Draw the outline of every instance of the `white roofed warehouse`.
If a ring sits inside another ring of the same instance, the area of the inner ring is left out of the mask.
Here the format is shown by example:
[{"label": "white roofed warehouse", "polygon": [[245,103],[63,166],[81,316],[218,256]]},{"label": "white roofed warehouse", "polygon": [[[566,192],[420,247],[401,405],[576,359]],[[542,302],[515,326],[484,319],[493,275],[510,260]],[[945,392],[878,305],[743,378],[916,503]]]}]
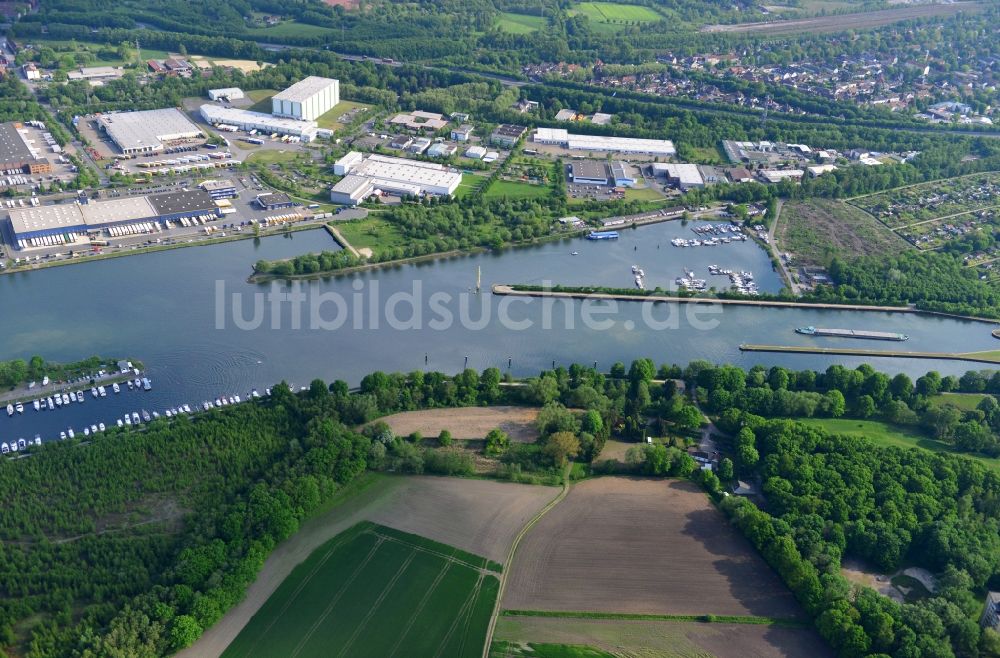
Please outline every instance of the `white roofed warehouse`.
[{"label": "white roofed warehouse", "polygon": [[99,125],[121,150],[123,154],[130,155],[154,153],[164,150],[166,142],[197,138],[203,136],[199,128],[177,109],[171,108],[132,112],[118,112],[98,117]]},{"label": "white roofed warehouse", "polygon": [[378,155],[364,156],[357,152],[350,152],[334,164],[334,173],[346,176],[331,189],[331,202],[347,205],[355,205],[377,190],[402,196],[436,195],[441,196],[454,194],[461,183],[463,174],[445,165]]},{"label": "white roofed warehouse", "polygon": [[581,150],[655,155],[672,157],[676,154],[676,150],[671,140],[664,140],[576,134],[568,133],[565,129],[537,128],[533,137],[533,142],[541,144],[549,144],[561,146],[570,150]]},{"label": "white roofed warehouse", "polygon": [[224,125],[235,126],[240,129],[249,131],[256,130],[269,134],[274,133],[299,137],[304,141],[312,141],[319,133],[316,122],[274,116],[264,113],[225,107],[213,104],[205,104],[200,107],[200,112],[204,120],[213,125]]},{"label": "white roofed warehouse", "polygon": [[339,103],[339,80],[314,76],[309,76],[272,97],[272,114],[276,116],[282,116],[305,121],[314,121],[331,109]]}]

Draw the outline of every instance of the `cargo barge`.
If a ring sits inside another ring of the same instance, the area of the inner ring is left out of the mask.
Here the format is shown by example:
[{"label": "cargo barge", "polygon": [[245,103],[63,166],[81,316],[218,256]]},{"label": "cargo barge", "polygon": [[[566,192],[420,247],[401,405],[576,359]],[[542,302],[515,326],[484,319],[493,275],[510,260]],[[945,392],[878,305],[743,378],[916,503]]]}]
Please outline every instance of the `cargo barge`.
[{"label": "cargo barge", "polygon": [[796,333],[813,336],[877,340],[894,341],[904,341],[908,340],[909,336],[905,334],[890,332],[868,331],[863,330],[818,328],[809,326],[797,328]]}]

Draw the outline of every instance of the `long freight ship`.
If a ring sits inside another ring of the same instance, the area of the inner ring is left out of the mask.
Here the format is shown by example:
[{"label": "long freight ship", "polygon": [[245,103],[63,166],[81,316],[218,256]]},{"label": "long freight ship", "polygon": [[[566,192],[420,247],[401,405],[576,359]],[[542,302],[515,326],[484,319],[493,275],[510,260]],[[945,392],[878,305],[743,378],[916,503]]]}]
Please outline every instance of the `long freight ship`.
[{"label": "long freight ship", "polygon": [[900,333],[844,329],[817,328],[812,326],[796,328],[796,333],[807,335],[846,338],[895,341],[907,341],[910,336]]}]

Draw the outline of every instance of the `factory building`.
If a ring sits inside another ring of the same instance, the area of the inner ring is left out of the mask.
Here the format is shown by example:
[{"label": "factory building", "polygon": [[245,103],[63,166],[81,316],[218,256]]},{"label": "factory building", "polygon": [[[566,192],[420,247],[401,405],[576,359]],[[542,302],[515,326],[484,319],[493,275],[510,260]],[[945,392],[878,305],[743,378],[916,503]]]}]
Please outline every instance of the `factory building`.
[{"label": "factory building", "polygon": [[662,176],[666,178],[668,183],[683,191],[705,187],[705,182],[697,165],[688,163],[679,164],[667,163],[653,163],[652,170],[655,176]]},{"label": "factory building", "polygon": [[124,154],[129,155],[150,154],[164,150],[166,143],[186,139],[202,137],[201,131],[182,113],[176,109],[171,108],[144,111],[111,113],[98,117],[98,123]]},{"label": "factory building", "polygon": [[304,142],[311,141],[317,137],[330,132],[319,130],[315,121],[306,121],[295,119],[279,117],[263,113],[224,107],[212,104],[201,105],[200,112],[205,121],[215,126],[231,126],[241,130],[249,131],[256,130],[266,134],[290,135],[301,138]]},{"label": "factory building", "polygon": [[149,224],[207,215],[220,216],[219,210],[209,193],[203,190],[191,190],[147,196],[128,197],[84,203],[77,202],[57,205],[9,209],[11,228],[15,242],[20,249],[36,246],[74,242],[79,235],[138,224]]},{"label": "factory building", "polygon": [[334,164],[334,173],[345,177],[331,189],[331,201],[345,205],[356,205],[378,190],[399,196],[450,195],[456,191],[462,180],[462,173],[444,165],[377,155],[364,156],[358,152],[350,152]]},{"label": "factory building", "polygon": [[676,150],[671,140],[660,140],[594,135],[584,135],[568,133],[565,129],[537,128],[533,137],[535,143],[561,146],[570,150],[579,150],[609,152],[641,154],[672,157],[676,154]]},{"label": "factory building", "polygon": [[40,155],[21,131],[19,124],[11,123],[1,123],[0,128],[0,173],[5,172],[27,173],[34,174],[52,172],[52,164]]},{"label": "factory building", "polygon": [[212,89],[208,90],[208,96],[213,102],[221,99],[229,101],[243,99],[245,96],[243,91],[237,87],[232,87],[230,88],[226,88]]},{"label": "factory building", "polygon": [[608,168],[604,163],[592,161],[573,162],[570,166],[570,175],[571,181],[575,184],[588,184],[607,185],[609,181]]},{"label": "factory building", "polygon": [[615,187],[631,187],[635,185],[637,181],[634,177],[629,174],[623,162],[616,162],[609,165],[610,172],[610,176]]},{"label": "factory building", "polygon": [[339,103],[339,81],[335,79],[309,76],[272,97],[272,115],[286,117],[306,121],[314,121],[331,109]]},{"label": "factory building", "polygon": [[507,148],[513,147],[527,131],[527,127],[514,124],[501,124],[490,134],[490,141],[494,144]]}]

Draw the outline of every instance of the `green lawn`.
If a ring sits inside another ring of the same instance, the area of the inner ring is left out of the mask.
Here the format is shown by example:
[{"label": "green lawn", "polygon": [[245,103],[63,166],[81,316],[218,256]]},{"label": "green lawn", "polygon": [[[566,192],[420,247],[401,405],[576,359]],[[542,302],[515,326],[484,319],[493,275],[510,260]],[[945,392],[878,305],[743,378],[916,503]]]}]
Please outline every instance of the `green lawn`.
[{"label": "green lawn", "polygon": [[552,188],[546,185],[535,185],[519,182],[500,180],[496,180],[484,194],[484,198],[491,198],[506,197],[514,199],[543,197],[550,193]]},{"label": "green lawn", "polygon": [[585,15],[593,22],[606,23],[639,22],[654,22],[664,20],[662,16],[652,9],[644,6],[607,2],[581,2],[576,6],[576,10]]},{"label": "green lawn", "polygon": [[255,103],[248,110],[270,114],[272,109],[271,98],[279,91],[271,89],[261,89],[259,90],[246,91],[246,95]]},{"label": "green lawn", "polygon": [[466,176],[455,193],[456,198],[461,198],[474,193],[481,188],[485,181],[483,177],[475,176]]},{"label": "green lawn", "polygon": [[341,100],[339,103],[317,119],[317,123],[319,128],[334,130],[339,130],[345,126],[337,121],[340,116],[355,108],[362,107],[371,108],[371,104],[345,100]]},{"label": "green lawn", "polygon": [[986,397],[986,394],[966,393],[944,393],[930,398],[930,403],[936,406],[947,405],[955,407],[963,411],[970,411],[975,410],[982,399]]},{"label": "green lawn", "polygon": [[639,201],[661,201],[665,198],[663,194],[654,189],[649,187],[643,188],[627,188],[625,192],[625,199],[628,201],[638,200]]},{"label": "green lawn", "polygon": [[275,149],[268,149],[260,150],[247,157],[247,161],[256,164],[273,164],[291,162],[297,158],[300,152],[295,150]]},{"label": "green lawn", "polygon": [[447,656],[474,658],[481,655],[486,631],[499,586],[497,578],[482,570],[488,561],[423,538],[364,522],[330,540],[311,554],[281,584],[222,655],[226,658],[245,656],[298,656],[302,658],[322,658],[338,656]]},{"label": "green lawn", "polygon": [[935,452],[947,452],[976,460],[1000,474],[1000,460],[979,455],[953,452],[949,445],[923,435],[916,431],[879,421],[850,419],[798,418],[796,421],[823,429],[831,433],[864,437],[880,445],[908,448],[916,447]]},{"label": "green lawn", "polygon": [[292,36],[326,36],[335,30],[329,28],[302,23],[293,20],[289,20],[272,27],[252,28],[247,30],[246,34],[264,39],[271,38],[282,38]]},{"label": "green lawn", "polygon": [[537,16],[507,12],[503,12],[498,22],[498,26],[502,31],[515,34],[529,34],[545,27],[546,22],[544,18]]},{"label": "green lawn", "polygon": [[356,248],[362,248],[366,247],[376,250],[404,246],[409,242],[400,232],[396,226],[389,222],[375,217],[369,217],[365,219],[343,222],[334,222],[333,225],[350,244]]}]

